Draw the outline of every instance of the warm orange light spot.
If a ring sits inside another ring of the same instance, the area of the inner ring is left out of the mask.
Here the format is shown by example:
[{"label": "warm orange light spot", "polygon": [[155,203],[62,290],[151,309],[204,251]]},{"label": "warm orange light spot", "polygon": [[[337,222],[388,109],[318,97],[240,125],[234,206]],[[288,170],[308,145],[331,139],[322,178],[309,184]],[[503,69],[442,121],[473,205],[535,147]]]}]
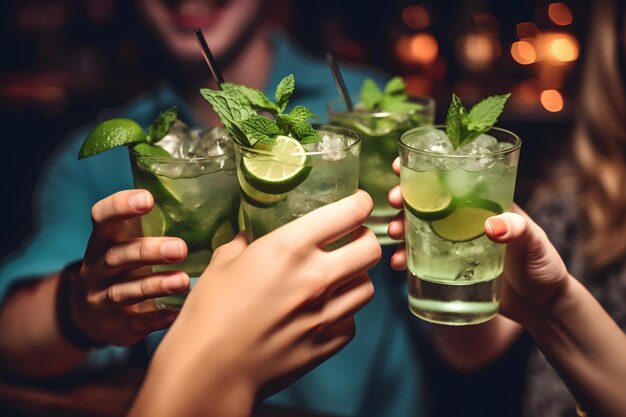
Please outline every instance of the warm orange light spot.
[{"label": "warm orange light spot", "polygon": [[556,25],[563,26],[570,25],[573,21],[573,17],[571,12],[569,8],[566,4],[561,2],[556,2],[558,3],[553,3],[548,6],[548,16]]},{"label": "warm orange light spot", "polygon": [[523,65],[533,64],[537,59],[537,54],[534,46],[530,42],[524,41],[519,41],[513,43],[511,47],[511,54],[514,60]]},{"label": "warm orange light spot", "polygon": [[533,37],[539,34],[539,29],[534,23],[530,22],[523,22],[516,25],[516,32],[519,38],[528,38]]},{"label": "warm orange light spot", "polygon": [[422,64],[430,64],[435,60],[438,54],[438,43],[432,35],[427,33],[422,33],[410,36],[404,36],[399,38],[396,43],[396,52],[399,57],[406,62]]},{"label": "warm orange light spot", "polygon": [[576,42],[570,37],[566,36],[554,39],[553,39],[551,43],[551,51],[553,55],[558,61],[566,62],[575,61],[578,57],[578,47]]},{"label": "warm orange light spot", "polygon": [[405,24],[409,27],[415,29],[424,29],[430,25],[430,16],[428,11],[425,7],[418,5],[415,5],[406,7],[402,10],[402,18]]},{"label": "warm orange light spot", "polygon": [[487,68],[500,54],[500,46],[497,40],[494,36],[480,33],[466,35],[459,38],[456,43],[456,50],[457,58],[461,64],[471,69],[480,70]]},{"label": "warm orange light spot", "polygon": [[562,95],[556,90],[544,90],[541,94],[540,99],[541,103],[545,109],[551,112],[558,112],[562,110],[564,105]]}]

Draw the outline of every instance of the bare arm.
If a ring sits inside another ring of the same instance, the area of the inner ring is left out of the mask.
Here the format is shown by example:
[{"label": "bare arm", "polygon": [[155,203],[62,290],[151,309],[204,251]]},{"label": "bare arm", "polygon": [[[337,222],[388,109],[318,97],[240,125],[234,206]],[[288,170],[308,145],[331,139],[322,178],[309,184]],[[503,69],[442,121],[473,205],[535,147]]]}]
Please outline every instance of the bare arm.
[{"label": "bare arm", "polygon": [[25,377],[47,377],[59,375],[72,369],[84,358],[85,352],[75,347],[62,337],[57,324],[55,310],[55,297],[58,281],[58,274],[54,276],[31,282],[20,286],[10,293],[0,311],[0,363],[2,368]]},{"label": "bare arm", "polygon": [[546,357],[559,373],[582,406],[590,416],[622,416],[626,407],[626,396],[623,391],[626,384],[626,337],[624,333],[586,288],[575,279],[570,277],[568,284],[563,294],[549,310],[541,312],[525,325]]}]

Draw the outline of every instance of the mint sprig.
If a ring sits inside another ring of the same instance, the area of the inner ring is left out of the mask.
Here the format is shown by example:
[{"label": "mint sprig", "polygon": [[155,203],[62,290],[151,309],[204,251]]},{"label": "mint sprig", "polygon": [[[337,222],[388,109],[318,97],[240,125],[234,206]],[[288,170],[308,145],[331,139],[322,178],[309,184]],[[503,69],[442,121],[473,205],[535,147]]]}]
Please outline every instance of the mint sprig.
[{"label": "mint sprig", "polygon": [[452,95],[452,100],[446,118],[446,127],[448,138],[455,149],[464,145],[470,143],[480,135],[488,131],[494,126],[503,110],[506,102],[510,96],[510,93],[507,94],[491,96],[484,99],[472,107],[469,112],[464,107],[460,98],[455,94]]},{"label": "mint sprig", "polygon": [[146,142],[151,144],[157,142],[163,138],[168,133],[170,129],[177,117],[177,107],[172,107],[161,112],[153,122],[154,123],[150,124],[147,131]]},{"label": "mint sprig", "polygon": [[408,101],[408,96],[406,92],[406,86],[404,81],[401,77],[395,76],[390,79],[386,84],[382,91],[371,78],[366,78],[362,85],[360,93],[360,100],[363,106],[366,110],[375,111],[402,112],[408,112],[418,110],[423,107],[421,104]]},{"label": "mint sprig", "polygon": [[[292,73],[282,79],[278,85],[274,95],[275,103],[261,91],[240,85],[228,83],[222,84],[222,90],[201,89],[200,92],[212,107],[233,139],[246,146],[253,146],[257,143],[274,144],[278,135],[290,136],[304,143],[318,142],[322,139],[307,120],[318,116],[304,106],[296,106],[288,113],[283,113],[295,89],[295,80]],[[274,118],[267,117],[256,112],[259,111],[269,112]]]}]

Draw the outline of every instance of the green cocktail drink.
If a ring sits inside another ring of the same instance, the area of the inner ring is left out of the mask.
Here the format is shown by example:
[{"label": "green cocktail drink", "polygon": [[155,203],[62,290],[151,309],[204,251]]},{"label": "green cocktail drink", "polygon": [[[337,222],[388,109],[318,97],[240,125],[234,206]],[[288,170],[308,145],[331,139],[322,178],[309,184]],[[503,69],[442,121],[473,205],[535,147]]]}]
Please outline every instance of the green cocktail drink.
[{"label": "green cocktail drink", "polygon": [[[167,153],[155,152],[153,147],[145,154],[140,146],[130,150],[131,163],[136,188],[142,188],[151,192],[155,202],[154,208],[141,218],[143,236],[174,236],[182,238],[188,246],[188,256],[181,264],[153,266],[154,271],[181,270],[189,274],[193,286],[208,264],[215,249],[233,238],[238,231],[237,218],[239,195],[236,173],[233,144],[222,128],[213,128],[204,135],[202,148],[208,150],[208,156],[184,156],[174,157]],[[160,297],[156,301],[161,308],[180,308],[187,294]],[[196,154],[203,155],[202,150]]]},{"label": "green cocktail drink", "polygon": [[408,102],[414,104],[413,108],[403,110],[387,111],[364,108],[359,102],[353,111],[348,111],[343,101],[339,98],[332,100],[328,105],[329,123],[356,131],[362,139],[360,162],[359,187],[370,194],[374,202],[374,208],[366,224],[377,236],[381,245],[397,243],[386,234],[389,221],[398,214],[398,210],[393,208],[389,205],[387,196],[389,191],[399,183],[399,179],[392,171],[391,164],[398,155],[398,140],[403,133],[415,127],[432,125],[434,120],[435,103],[432,98],[423,96],[408,98]]},{"label": "green cocktail drink", "polygon": [[490,241],[484,234],[484,222],[489,217],[510,209],[512,202],[521,141],[514,133],[494,127],[470,143],[454,149],[446,134],[446,125],[413,129],[400,138],[401,186],[404,200],[409,283],[409,308],[415,315],[432,322],[453,325],[463,325],[479,323],[489,320],[497,314],[499,305],[500,276],[503,270],[505,246]]},{"label": "green cocktail drink", "polygon": [[359,167],[358,162],[361,141],[358,135],[350,130],[330,126],[320,125],[314,127],[321,137],[321,142],[303,144],[287,136],[278,136],[275,144],[271,145],[258,144],[252,148],[236,143],[237,167],[239,182],[241,188],[243,219],[248,240],[251,241],[315,209],[355,193],[358,188]]}]

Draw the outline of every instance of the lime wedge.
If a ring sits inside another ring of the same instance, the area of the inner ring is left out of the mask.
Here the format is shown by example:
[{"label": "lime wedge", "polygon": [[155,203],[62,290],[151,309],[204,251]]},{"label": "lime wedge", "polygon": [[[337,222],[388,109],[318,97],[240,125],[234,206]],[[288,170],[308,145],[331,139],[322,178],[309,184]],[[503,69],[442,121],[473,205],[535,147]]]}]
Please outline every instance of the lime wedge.
[{"label": "lime wedge", "polygon": [[435,172],[418,172],[408,169],[402,169],[402,191],[405,208],[412,214],[421,220],[430,221],[441,219],[449,215],[453,211],[452,197],[443,184]]},{"label": "lime wedge", "polygon": [[266,208],[270,207],[286,198],[286,194],[270,194],[259,191],[249,184],[240,171],[238,171],[238,177],[241,189],[242,199],[253,206],[261,208]]},{"label": "lime wedge", "polygon": [[308,177],[312,167],[306,165],[307,161],[306,151],[300,142],[287,136],[278,136],[274,145],[257,145],[255,149],[265,150],[274,154],[270,156],[243,156],[241,163],[243,174],[248,183],[259,192],[270,194],[283,194],[297,187]]},{"label": "lime wedge", "polygon": [[211,239],[211,250],[214,251],[220,246],[231,241],[237,233],[233,228],[233,226],[230,220],[227,220],[219,226],[213,235]]},{"label": "lime wedge", "polygon": [[123,118],[116,118],[102,122],[92,130],[81,146],[78,156],[79,159],[89,157],[118,146],[145,141],[146,135],[142,127],[132,120]]},{"label": "lime wedge", "polygon": [[484,234],[484,224],[487,218],[500,214],[503,210],[499,204],[489,200],[481,199],[475,199],[463,201],[460,203],[470,203],[475,206],[462,206],[455,209],[445,218],[431,222],[431,228],[436,235],[443,239],[453,242],[465,242],[473,240],[480,237]]}]

